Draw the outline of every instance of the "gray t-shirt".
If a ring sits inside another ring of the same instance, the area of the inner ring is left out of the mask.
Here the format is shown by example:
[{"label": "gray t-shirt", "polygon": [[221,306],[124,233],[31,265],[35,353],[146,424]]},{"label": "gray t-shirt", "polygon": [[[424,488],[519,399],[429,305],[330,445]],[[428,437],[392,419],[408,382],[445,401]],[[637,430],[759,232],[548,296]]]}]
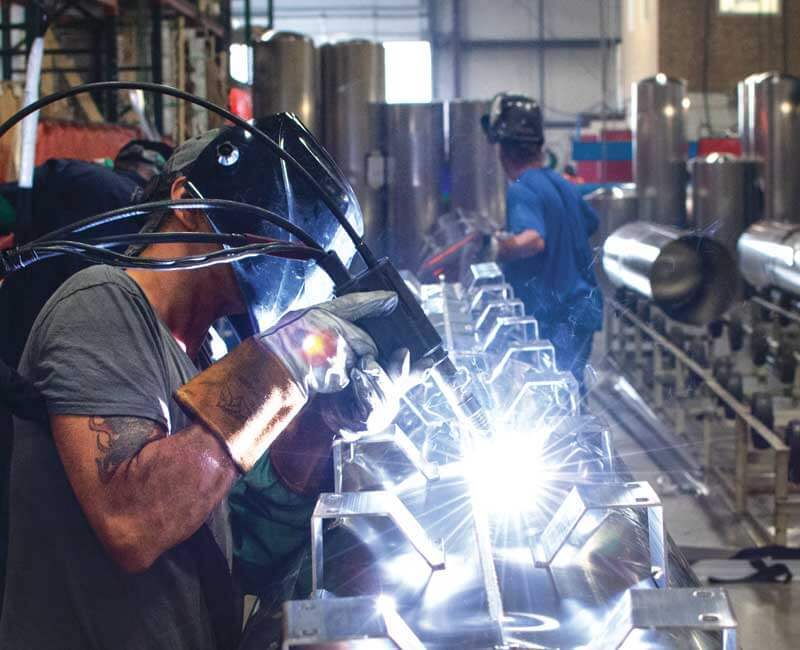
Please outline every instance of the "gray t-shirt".
[{"label": "gray t-shirt", "polygon": [[[9,560],[4,604],[0,626],[0,647],[4,650],[166,649],[173,650],[228,650],[240,621],[230,573],[231,544],[224,503],[217,508],[204,526],[189,539],[163,554],[147,571],[133,576],[124,572],[109,558],[89,525],[72,490],[48,428],[16,419],[11,478]],[[46,398],[49,414],[141,417],[160,422],[170,434],[179,431],[190,422],[172,398],[174,391],[198,371],[150,306],[137,284],[122,270],[97,265],[72,276],[48,301],[34,324],[20,364],[21,374],[31,379]],[[163,485],[168,494],[175,486]]]}]

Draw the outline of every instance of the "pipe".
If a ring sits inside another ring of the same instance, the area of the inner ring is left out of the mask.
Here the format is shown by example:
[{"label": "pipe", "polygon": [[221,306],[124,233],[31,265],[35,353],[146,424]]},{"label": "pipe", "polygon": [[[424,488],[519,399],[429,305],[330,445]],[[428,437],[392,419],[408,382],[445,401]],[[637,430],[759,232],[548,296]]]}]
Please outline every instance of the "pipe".
[{"label": "pipe", "polygon": [[773,72],[750,75],[739,84],[739,126],[743,155],[760,161],[759,181],[764,197],[763,212],[758,217],[767,220],[794,223],[800,222],[797,206],[800,201],[800,186],[794,181],[800,173],[800,78]]},{"label": "pipe", "polygon": [[[20,151],[19,191],[17,202],[17,241],[22,244],[28,240],[32,232],[32,193],[36,152],[37,131],[39,119],[39,112],[29,116],[21,124]],[[38,36],[33,42],[28,56],[23,105],[28,106],[38,100],[44,50],[44,36]]]},{"label": "pipe", "polygon": [[639,218],[644,221],[679,228],[685,227],[686,215],[686,194],[687,172],[686,167],[688,147],[685,129],[685,114],[687,106],[686,81],[670,78],[662,73],[633,84],[632,92],[633,165],[639,208]]},{"label": "pipe", "polygon": [[[36,138],[39,112],[24,119],[22,125],[20,170],[19,179],[19,186],[23,188],[31,188],[33,184],[33,176],[35,160]],[[27,106],[38,100],[42,65],[44,50],[44,38],[40,36],[35,39],[31,48],[28,59],[23,105]]]},{"label": "pipe", "polygon": [[800,295],[800,225],[770,221],[759,221],[751,226],[740,238],[737,246],[739,257],[739,271],[747,282],[757,289],[775,287],[796,295]]},{"label": "pipe", "polygon": [[651,300],[670,318],[690,325],[705,325],[720,317],[735,299],[737,285],[734,259],[721,243],[684,230],[642,222],[634,222],[622,226],[607,238],[603,248],[603,270],[614,287],[630,289]]}]

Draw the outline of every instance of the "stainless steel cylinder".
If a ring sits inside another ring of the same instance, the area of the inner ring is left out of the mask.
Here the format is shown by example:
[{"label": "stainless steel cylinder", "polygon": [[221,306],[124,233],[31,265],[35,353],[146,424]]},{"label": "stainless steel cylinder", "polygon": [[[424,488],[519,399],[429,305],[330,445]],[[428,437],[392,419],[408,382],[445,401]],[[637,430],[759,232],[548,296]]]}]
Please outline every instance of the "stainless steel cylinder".
[{"label": "stainless steel cylinder", "polygon": [[634,84],[632,94],[632,116],[634,179],[637,189],[640,220],[682,228],[686,218],[686,164],[688,147],[686,137],[684,116],[687,104],[686,83],[682,80],[670,78],[663,74],[659,74]]},{"label": "stainless steel cylinder", "polygon": [[385,227],[385,213],[381,199],[382,173],[378,179],[369,178],[370,161],[377,161],[380,144],[380,118],[378,105],[385,100],[385,58],[382,44],[360,39],[321,46],[322,75],[323,142],[354,188],[364,215],[365,237],[371,247],[378,247],[378,240]]},{"label": "stainless steel cylinder", "polygon": [[763,213],[759,216],[767,220],[800,224],[800,184],[796,180],[800,175],[800,81],[797,77],[771,72],[748,76],[739,86],[739,116],[740,134],[744,155],[760,159],[759,185],[763,192]]},{"label": "stainless steel cylinder", "polygon": [[753,89],[755,80],[763,74],[763,73],[748,76],[737,84],[737,118],[738,130],[743,156],[750,157],[755,157],[755,150],[753,139],[752,109],[753,103]]},{"label": "stainless steel cylinder", "polygon": [[591,205],[598,215],[599,219],[599,224],[597,229],[590,239],[590,243],[594,251],[594,266],[598,281],[605,292],[609,286],[609,281],[605,274],[601,261],[603,253],[603,246],[609,235],[625,224],[638,220],[638,211],[636,189],[634,184],[625,184],[620,186],[600,188],[585,196],[585,200]]},{"label": "stainless steel cylinder", "polygon": [[590,240],[593,247],[602,251],[602,246],[609,235],[625,224],[635,221],[638,219],[636,186],[632,184],[623,184],[619,186],[600,188],[585,196],[585,200],[591,205],[598,215],[599,219],[599,227]]},{"label": "stainless steel cylinder", "polygon": [[295,113],[314,135],[320,134],[319,106],[319,76],[318,53],[311,38],[294,32],[269,32],[263,40],[253,45],[254,68],[252,93],[253,97],[253,113],[256,118],[266,116],[283,111]]},{"label": "stainless steel cylinder", "polygon": [[443,105],[439,103],[389,104],[384,106],[385,148],[387,171],[387,216],[385,249],[399,267],[416,269],[423,246],[423,238],[442,211],[441,186],[445,156],[444,146]]},{"label": "stainless steel cylinder", "polygon": [[651,300],[671,318],[688,324],[704,325],[720,317],[735,299],[737,288],[735,262],[726,247],[714,240],[674,228],[641,222],[634,222],[623,226],[610,235],[604,243],[603,264],[604,272],[614,286],[627,288]]},{"label": "stainless steel cylinder", "polygon": [[758,204],[755,185],[757,166],[755,161],[717,153],[701,158],[693,159],[690,164],[692,176],[692,204],[693,208],[690,225],[702,235],[713,238],[726,246],[734,257],[739,237],[756,219]]},{"label": "stainless steel cylinder", "polygon": [[480,117],[488,111],[489,100],[451,100],[448,105],[448,123],[449,163],[451,178],[451,200],[453,208],[480,214],[489,218],[490,222],[499,228],[505,227],[505,202],[506,178],[500,162],[496,146],[489,143],[480,125]]},{"label": "stainless steel cylinder", "polygon": [[739,265],[740,272],[747,282],[758,289],[775,287],[796,295],[800,295],[800,225],[777,222],[759,221],[751,226],[740,238],[738,243]]}]

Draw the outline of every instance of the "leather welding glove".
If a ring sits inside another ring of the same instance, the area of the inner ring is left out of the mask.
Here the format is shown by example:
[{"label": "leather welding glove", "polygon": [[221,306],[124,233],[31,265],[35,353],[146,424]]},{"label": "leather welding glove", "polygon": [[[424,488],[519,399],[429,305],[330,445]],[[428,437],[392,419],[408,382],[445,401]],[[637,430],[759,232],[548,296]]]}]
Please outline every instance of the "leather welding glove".
[{"label": "leather welding glove", "polygon": [[[330,426],[323,432],[310,431],[307,422],[288,431],[289,425],[312,397],[337,393],[349,384],[351,371],[364,355],[377,356],[377,348],[369,335],[352,323],[362,318],[386,315],[396,307],[398,297],[392,292],[381,291],[350,294],[307,309],[287,314],[272,329],[248,339],[219,361],[195,377],[177,391],[175,396],[180,405],[219,437],[240,469],[246,473],[286,430],[288,434],[280,446],[284,457],[312,465],[318,462],[319,454],[329,455],[331,438]],[[292,473],[286,469],[281,475]]]},{"label": "leather welding glove", "polygon": [[406,393],[423,380],[429,365],[424,360],[411,367],[409,350],[403,347],[392,354],[384,369],[373,356],[368,354],[361,357],[350,372],[350,382],[347,388],[330,399],[329,406],[323,412],[323,418],[326,424],[339,434],[369,434],[383,431],[394,421],[400,408],[401,399]]}]

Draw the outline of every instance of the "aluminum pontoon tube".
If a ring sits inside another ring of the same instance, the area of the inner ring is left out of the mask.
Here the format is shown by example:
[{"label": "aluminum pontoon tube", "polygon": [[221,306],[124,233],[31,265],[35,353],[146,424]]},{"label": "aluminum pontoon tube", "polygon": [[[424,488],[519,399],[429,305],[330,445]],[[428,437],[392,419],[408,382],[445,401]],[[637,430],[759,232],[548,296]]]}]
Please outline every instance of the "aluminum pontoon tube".
[{"label": "aluminum pontoon tube", "polygon": [[672,319],[689,324],[704,325],[720,317],[734,300],[736,293],[736,269],[733,257],[720,242],[693,233],[655,224],[635,222],[623,226],[609,236],[604,244],[603,267],[606,275],[614,286],[628,288],[651,300]]},{"label": "aluminum pontoon tube", "polygon": [[759,221],[751,226],[740,238],[737,246],[739,255],[739,271],[746,281],[757,289],[775,287],[796,295],[800,295],[800,225],[769,221]]},{"label": "aluminum pontoon tube", "polygon": [[757,217],[773,221],[799,223],[800,219],[797,207],[800,202],[800,186],[796,181],[800,172],[800,78],[774,72],[768,72],[747,77],[739,86],[739,124],[743,155],[760,160],[759,182],[764,194],[763,213]]},{"label": "aluminum pontoon tube", "polygon": [[686,166],[688,148],[685,125],[687,98],[686,82],[680,79],[670,78],[663,74],[658,74],[634,84],[632,91],[633,166],[639,206],[639,216],[641,220],[674,227],[684,227],[686,215],[686,191],[687,173]]}]

